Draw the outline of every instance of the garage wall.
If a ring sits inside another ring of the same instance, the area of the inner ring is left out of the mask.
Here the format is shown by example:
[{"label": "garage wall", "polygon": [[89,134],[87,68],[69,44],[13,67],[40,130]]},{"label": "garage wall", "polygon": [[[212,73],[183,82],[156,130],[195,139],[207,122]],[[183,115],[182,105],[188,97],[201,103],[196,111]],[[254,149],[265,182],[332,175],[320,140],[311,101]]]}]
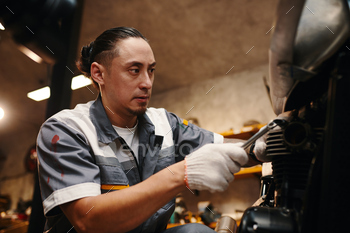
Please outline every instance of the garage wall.
[{"label": "garage wall", "polygon": [[[222,77],[208,80],[185,87],[166,92],[152,96],[150,106],[155,107],[163,107],[181,117],[186,119],[196,117],[201,127],[216,132],[222,132],[231,129],[239,129],[243,127],[244,122],[251,120],[256,120],[262,123],[266,123],[275,117],[263,80],[263,76],[268,77],[268,65],[262,65],[243,72],[236,73],[233,67],[226,75],[224,71]],[[154,81],[157,82],[157,75]]]}]

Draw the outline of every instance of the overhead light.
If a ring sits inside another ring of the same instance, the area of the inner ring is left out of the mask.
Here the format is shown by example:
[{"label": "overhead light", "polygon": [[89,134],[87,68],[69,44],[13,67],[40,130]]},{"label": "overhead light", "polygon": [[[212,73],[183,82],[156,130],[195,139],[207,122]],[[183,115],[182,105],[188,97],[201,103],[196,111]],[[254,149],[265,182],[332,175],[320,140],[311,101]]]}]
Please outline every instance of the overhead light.
[{"label": "overhead light", "polygon": [[27,97],[36,101],[41,101],[45,99],[48,99],[50,96],[50,89],[47,85],[46,87],[42,88],[39,89],[28,93],[27,96]]},{"label": "overhead light", "polygon": [[4,111],[0,106],[0,120],[3,119],[4,115]]},{"label": "overhead light", "polygon": [[[27,95],[27,97],[36,101],[41,101],[49,98],[50,96],[50,88],[47,86],[31,92],[30,91]],[[71,87],[72,90],[75,90],[88,85],[92,84],[92,81],[88,78],[82,75],[79,75],[72,78]]]},{"label": "overhead light", "polygon": [[74,90],[78,89],[82,87],[87,86],[93,83],[92,82],[89,78],[88,78],[83,75],[79,75],[75,77],[72,80],[71,85],[71,89]]},{"label": "overhead light", "polygon": [[38,63],[42,63],[43,61],[43,59],[38,55],[26,47],[22,45],[19,45],[18,47],[20,51],[26,55],[27,56],[34,61]]},{"label": "overhead light", "polygon": [[0,22],[0,30],[5,30],[5,28]]}]

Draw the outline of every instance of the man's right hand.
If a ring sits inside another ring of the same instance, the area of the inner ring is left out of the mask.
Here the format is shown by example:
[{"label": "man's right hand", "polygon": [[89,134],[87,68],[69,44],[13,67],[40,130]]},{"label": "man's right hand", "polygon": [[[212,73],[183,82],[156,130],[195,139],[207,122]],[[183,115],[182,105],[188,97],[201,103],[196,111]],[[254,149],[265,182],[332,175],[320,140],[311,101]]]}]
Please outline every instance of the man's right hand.
[{"label": "man's right hand", "polygon": [[[268,157],[266,151],[266,144],[268,133],[267,133],[255,141],[255,144],[254,151],[253,151],[257,159],[262,162],[269,162],[271,161],[271,157]],[[287,111],[289,112],[285,112],[281,113],[277,118],[274,119],[279,119],[289,122],[291,121],[295,112],[291,111]],[[280,130],[281,128],[282,127],[278,126],[273,130]]]},{"label": "man's right hand", "polygon": [[241,147],[241,143],[227,143],[223,144],[207,144],[189,155],[185,159],[185,178],[186,184],[190,189],[201,190],[209,190],[210,192],[223,191],[228,187],[229,182],[233,181],[234,177],[233,173],[236,173],[240,170],[241,166],[247,163],[248,157],[245,151]]}]

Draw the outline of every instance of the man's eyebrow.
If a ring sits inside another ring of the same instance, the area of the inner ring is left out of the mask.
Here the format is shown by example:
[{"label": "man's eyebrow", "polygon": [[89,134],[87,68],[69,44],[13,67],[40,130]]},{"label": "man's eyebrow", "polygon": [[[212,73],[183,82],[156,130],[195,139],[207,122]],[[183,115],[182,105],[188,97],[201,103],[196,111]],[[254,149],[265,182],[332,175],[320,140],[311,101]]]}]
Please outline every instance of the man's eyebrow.
[{"label": "man's eyebrow", "polygon": [[[132,61],[125,64],[128,66],[141,66],[139,67],[144,66],[144,64],[140,62],[134,61]],[[156,66],[156,62],[152,62],[154,63],[149,64],[150,67]]]}]

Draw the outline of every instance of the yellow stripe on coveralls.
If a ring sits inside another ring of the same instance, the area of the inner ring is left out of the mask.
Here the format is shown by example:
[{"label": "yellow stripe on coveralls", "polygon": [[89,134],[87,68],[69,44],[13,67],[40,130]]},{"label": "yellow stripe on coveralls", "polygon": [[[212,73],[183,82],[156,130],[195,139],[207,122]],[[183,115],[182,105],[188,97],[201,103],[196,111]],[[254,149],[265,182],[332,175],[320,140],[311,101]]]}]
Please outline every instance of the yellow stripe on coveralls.
[{"label": "yellow stripe on coveralls", "polygon": [[183,122],[184,125],[188,126],[188,121],[184,119]]},{"label": "yellow stripe on coveralls", "polygon": [[101,184],[101,189],[108,190],[119,190],[124,189],[129,187],[129,185],[115,185],[103,184],[102,186]]}]

